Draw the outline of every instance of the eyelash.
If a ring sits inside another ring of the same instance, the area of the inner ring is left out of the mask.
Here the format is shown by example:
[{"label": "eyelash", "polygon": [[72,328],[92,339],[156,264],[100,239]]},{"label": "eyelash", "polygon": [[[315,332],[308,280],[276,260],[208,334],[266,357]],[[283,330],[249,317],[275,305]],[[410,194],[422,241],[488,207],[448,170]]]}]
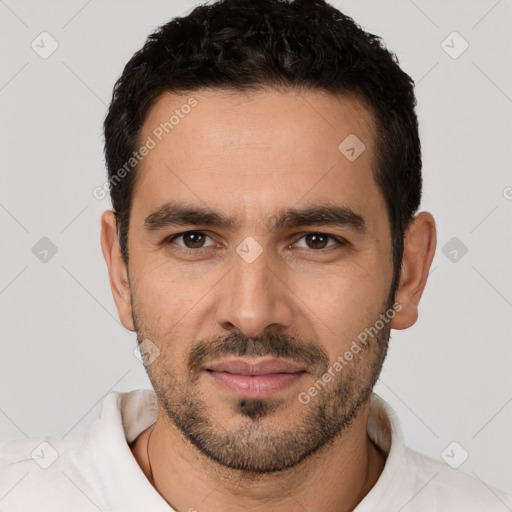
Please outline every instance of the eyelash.
[{"label": "eyelash", "polygon": [[[306,236],[313,234],[324,236],[331,240],[337,242],[338,247],[350,245],[347,241],[342,238],[326,233],[317,231],[311,231],[300,233],[300,236],[294,244]],[[168,245],[172,244],[174,240],[186,234],[194,233],[203,235],[211,239],[207,232],[198,230],[191,230],[172,235],[164,240],[164,244]],[[197,255],[201,250],[213,248],[211,246],[205,247],[201,247],[194,249],[180,246],[175,244],[178,250],[186,254]],[[300,248],[303,249],[308,249],[311,251],[321,253],[333,248],[336,246],[332,245],[322,249],[318,249]]]}]

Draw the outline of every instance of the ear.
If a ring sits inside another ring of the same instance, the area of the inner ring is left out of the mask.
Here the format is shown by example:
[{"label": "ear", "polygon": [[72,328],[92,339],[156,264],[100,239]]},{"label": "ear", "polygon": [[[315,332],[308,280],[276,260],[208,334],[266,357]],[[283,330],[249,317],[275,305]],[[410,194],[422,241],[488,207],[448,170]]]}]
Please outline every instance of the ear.
[{"label": "ear", "polygon": [[108,268],[110,284],[114,299],[120,319],[124,327],[131,331],[135,331],[132,312],[130,286],[128,278],[128,271],[121,254],[121,250],[117,235],[116,220],[113,210],[108,210],[102,213],[101,222],[101,248]]},{"label": "ear", "polygon": [[403,258],[399,284],[395,299],[402,307],[396,314],[391,323],[391,327],[395,329],[405,329],[411,326],[418,320],[418,305],[427,281],[429,270],[436,250],[436,229],[434,217],[429,212],[421,212],[412,221],[405,235]]}]

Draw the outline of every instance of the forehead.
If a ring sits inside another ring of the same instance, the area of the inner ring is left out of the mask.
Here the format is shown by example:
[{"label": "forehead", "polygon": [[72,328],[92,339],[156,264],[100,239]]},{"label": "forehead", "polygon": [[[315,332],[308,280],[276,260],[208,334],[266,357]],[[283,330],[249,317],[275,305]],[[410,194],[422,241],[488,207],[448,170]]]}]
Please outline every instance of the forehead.
[{"label": "forehead", "polygon": [[143,159],[138,170],[139,176],[133,197],[133,210],[140,209],[141,215],[172,200],[181,199],[244,218],[252,213],[256,216],[269,208],[288,208],[300,203],[314,205],[316,199],[372,211],[376,215],[382,214],[383,198],[373,178],[375,129],[373,117],[366,105],[355,97],[335,95],[316,91],[263,91],[244,93],[210,89],[182,94],[163,93],[149,111],[140,134],[140,144],[152,141],[152,148]]}]

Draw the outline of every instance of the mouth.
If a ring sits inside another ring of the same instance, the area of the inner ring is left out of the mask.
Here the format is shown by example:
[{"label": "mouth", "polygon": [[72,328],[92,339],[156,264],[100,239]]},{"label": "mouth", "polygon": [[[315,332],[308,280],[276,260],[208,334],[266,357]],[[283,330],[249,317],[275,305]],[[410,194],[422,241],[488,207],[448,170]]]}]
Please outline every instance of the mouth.
[{"label": "mouth", "polygon": [[287,389],[303,377],[307,372],[304,368],[292,362],[281,359],[274,359],[231,358],[209,364],[206,368],[206,372],[214,382],[225,390],[241,398],[263,399],[271,397]]}]

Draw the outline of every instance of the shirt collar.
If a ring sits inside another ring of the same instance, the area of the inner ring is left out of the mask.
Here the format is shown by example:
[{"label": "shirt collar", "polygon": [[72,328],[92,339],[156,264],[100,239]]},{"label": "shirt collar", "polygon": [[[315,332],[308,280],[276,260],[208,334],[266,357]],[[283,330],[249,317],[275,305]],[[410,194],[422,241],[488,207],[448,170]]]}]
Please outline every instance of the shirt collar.
[{"label": "shirt collar", "polygon": [[367,432],[369,437],[386,455],[386,460],[384,468],[375,485],[354,510],[354,512],[367,512],[374,511],[376,506],[382,503],[391,492],[393,485],[399,478],[399,471],[405,463],[406,449],[403,435],[399,419],[395,411],[377,394],[373,393],[371,398],[369,415],[367,425]]}]

